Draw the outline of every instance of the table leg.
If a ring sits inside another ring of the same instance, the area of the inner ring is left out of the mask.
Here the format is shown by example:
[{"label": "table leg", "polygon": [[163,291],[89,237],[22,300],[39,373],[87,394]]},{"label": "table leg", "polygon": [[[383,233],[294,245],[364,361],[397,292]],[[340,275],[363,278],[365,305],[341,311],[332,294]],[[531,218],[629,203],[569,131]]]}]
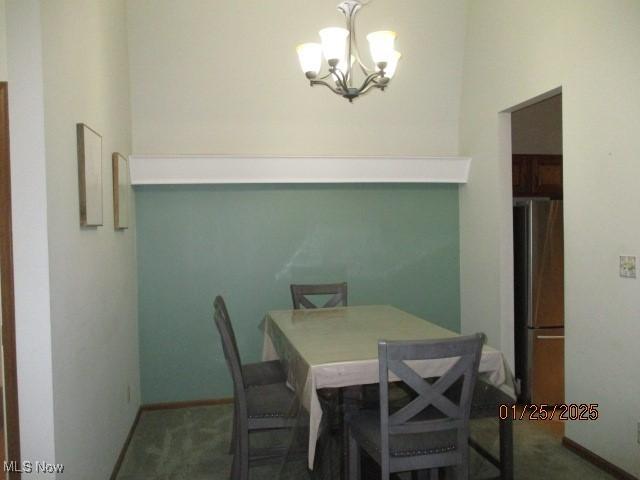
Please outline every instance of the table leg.
[{"label": "table leg", "polygon": [[512,419],[508,418],[503,420],[499,420],[500,452],[501,480],[512,480],[514,472],[513,453],[513,424]]},{"label": "table leg", "polygon": [[359,385],[342,388],[342,395],[343,419],[342,446],[343,444],[343,458],[342,479],[347,480],[352,480],[348,478],[349,467],[349,442],[348,425],[351,415],[358,411],[362,394],[362,387]]}]

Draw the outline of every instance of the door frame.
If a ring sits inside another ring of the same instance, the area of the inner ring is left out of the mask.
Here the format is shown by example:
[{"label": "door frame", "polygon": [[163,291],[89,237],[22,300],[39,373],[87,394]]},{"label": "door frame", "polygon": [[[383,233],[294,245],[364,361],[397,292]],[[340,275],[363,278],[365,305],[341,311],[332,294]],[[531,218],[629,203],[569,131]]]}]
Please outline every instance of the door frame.
[{"label": "door frame", "polygon": [[[11,188],[11,179],[9,137],[8,93],[8,82],[0,82],[0,273],[2,316],[2,333],[4,385],[5,416],[4,420],[7,457],[5,461],[14,461],[20,467],[20,446],[19,423],[15,323],[15,309],[13,271]],[[9,472],[9,480],[16,480],[20,478],[20,472]]]},{"label": "door frame", "polygon": [[[560,85],[554,88],[504,109],[498,112],[499,125],[498,138],[498,145],[500,169],[503,174],[501,178],[501,184],[504,194],[503,228],[501,238],[501,285],[500,289],[501,297],[501,318],[500,322],[501,342],[501,350],[515,373],[515,355],[514,300],[513,223],[513,196],[511,114],[515,111],[522,109],[563,93],[563,87]],[[563,139],[563,154],[564,152],[564,137]]]}]

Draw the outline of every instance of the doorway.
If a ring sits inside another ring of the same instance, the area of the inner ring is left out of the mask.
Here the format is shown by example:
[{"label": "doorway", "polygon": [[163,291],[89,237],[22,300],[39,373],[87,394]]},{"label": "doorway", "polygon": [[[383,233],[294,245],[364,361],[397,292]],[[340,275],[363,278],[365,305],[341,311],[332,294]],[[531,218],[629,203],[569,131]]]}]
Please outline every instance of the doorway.
[{"label": "doorway", "polygon": [[[2,404],[0,409],[1,423],[0,442],[2,446],[0,451],[3,468],[0,474],[1,479],[15,480],[21,478],[15,467],[20,465],[17,378],[15,342],[15,314],[12,247],[11,186],[9,140],[8,91],[7,82],[0,82],[0,287],[1,317],[0,342],[2,354],[0,358],[0,400]],[[7,469],[8,462],[16,462],[13,469]]]},{"label": "doorway", "polygon": [[519,386],[519,403],[557,405],[564,403],[564,267],[562,115],[562,92],[511,110],[514,280],[514,352],[516,381]]}]

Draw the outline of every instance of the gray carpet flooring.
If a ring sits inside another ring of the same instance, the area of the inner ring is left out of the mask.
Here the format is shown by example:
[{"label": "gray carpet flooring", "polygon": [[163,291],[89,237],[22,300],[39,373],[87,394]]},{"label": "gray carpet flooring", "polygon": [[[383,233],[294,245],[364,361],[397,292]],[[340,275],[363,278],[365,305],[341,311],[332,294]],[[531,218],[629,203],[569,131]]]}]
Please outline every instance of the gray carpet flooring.
[{"label": "gray carpet flooring", "polygon": [[[116,480],[228,480],[230,476],[231,457],[228,453],[232,409],[229,405],[150,411],[143,411]],[[613,478],[563,447],[558,430],[532,422],[514,422],[514,434],[515,478],[525,480],[546,480],[577,479],[584,480]],[[275,480],[282,478],[301,480],[309,478],[305,466],[306,461],[290,461],[283,465],[269,465],[251,468],[251,480]],[[498,448],[497,425],[496,421],[489,419],[472,422],[472,436],[497,455]],[[471,463],[472,478],[487,478],[498,474],[496,469],[474,453]],[[272,434],[268,434],[256,439],[258,444],[271,445],[283,441]]]}]

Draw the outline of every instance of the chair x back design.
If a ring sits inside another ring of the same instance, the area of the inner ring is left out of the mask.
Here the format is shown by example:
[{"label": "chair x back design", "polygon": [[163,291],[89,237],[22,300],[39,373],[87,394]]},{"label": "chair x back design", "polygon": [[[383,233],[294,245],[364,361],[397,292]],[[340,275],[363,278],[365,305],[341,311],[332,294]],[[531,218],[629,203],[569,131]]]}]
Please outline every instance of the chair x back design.
[{"label": "chair x back design", "polygon": [[[431,470],[431,478],[438,478],[438,468],[453,466],[459,479],[467,479],[469,464],[469,419],[474,387],[476,382],[484,334],[440,340],[379,342],[380,409],[379,414],[364,413],[355,415],[350,426],[350,478],[359,478],[359,447],[364,448],[381,466],[383,480],[389,479],[389,475],[394,472]],[[425,380],[406,363],[415,360],[431,360],[451,358],[452,366],[435,381]],[[415,391],[416,397],[391,414],[389,406],[389,380],[390,372]]]},{"label": "chair x back design", "polygon": [[339,306],[347,306],[347,293],[348,291],[346,282],[331,284],[310,284],[306,285],[298,284],[294,284],[290,285],[292,300],[294,309],[298,309],[305,308],[309,309],[318,308],[318,306],[309,300],[308,296],[323,295],[332,295],[322,308],[329,308]]}]

